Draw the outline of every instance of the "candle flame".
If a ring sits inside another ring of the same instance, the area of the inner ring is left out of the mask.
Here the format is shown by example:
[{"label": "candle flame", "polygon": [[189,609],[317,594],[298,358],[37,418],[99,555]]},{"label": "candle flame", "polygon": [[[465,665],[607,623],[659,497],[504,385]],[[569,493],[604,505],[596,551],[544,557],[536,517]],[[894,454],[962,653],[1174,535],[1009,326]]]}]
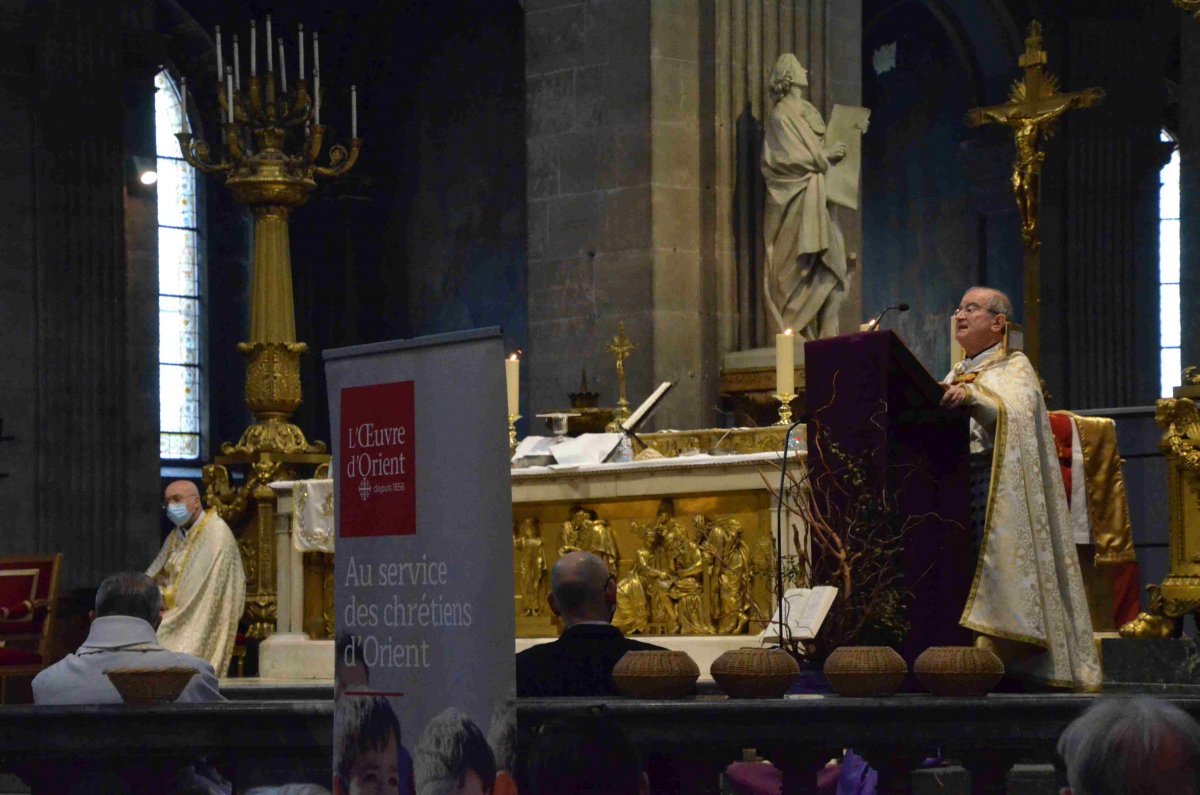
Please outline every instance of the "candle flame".
[{"label": "candle flame", "polygon": [[793,335],[793,329],[789,328],[788,328],[782,333],[789,336]]},{"label": "candle flame", "polygon": [[518,360],[518,354],[514,352],[509,358],[509,359],[514,361]]}]

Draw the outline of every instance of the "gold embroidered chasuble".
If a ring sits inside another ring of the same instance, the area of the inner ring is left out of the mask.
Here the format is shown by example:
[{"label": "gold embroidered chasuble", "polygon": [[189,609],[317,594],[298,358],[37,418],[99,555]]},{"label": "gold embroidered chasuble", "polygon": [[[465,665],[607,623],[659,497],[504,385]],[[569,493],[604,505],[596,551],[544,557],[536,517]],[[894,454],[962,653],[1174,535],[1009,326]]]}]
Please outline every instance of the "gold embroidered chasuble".
[{"label": "gold embroidered chasuble", "polygon": [[208,661],[220,676],[227,671],[234,647],[238,622],[244,609],[245,579],[240,551],[229,526],[210,508],[185,533],[178,527],[171,531],[147,572],[158,584],[163,593],[166,609],[157,633],[160,644],[171,651],[188,653]]},{"label": "gold embroidered chasuble", "polygon": [[1004,352],[997,346],[959,364],[947,379],[965,385],[969,395],[966,406],[971,416],[972,455],[991,455],[991,473],[981,546],[973,584],[959,623],[982,634],[1034,644],[1047,650],[1013,666],[1021,672],[1058,686],[1095,686],[1101,682],[1101,670],[1093,639],[1092,626],[1052,433],[1037,374],[1022,352]]}]

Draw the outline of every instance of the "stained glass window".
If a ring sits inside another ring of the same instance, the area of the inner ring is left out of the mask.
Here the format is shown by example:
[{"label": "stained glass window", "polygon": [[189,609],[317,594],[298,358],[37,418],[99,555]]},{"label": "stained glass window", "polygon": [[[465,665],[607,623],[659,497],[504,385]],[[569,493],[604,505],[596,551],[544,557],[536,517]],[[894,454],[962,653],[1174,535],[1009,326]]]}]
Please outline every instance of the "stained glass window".
[{"label": "stained glass window", "polygon": [[[1160,327],[1160,369],[1161,397],[1170,397],[1174,387],[1181,384],[1181,328],[1180,279],[1180,154],[1177,145],[1168,162],[1160,171],[1159,213],[1160,217],[1159,241]],[[1163,129],[1160,140],[1171,143],[1175,140]]]},{"label": "stained glass window", "polygon": [[202,360],[200,275],[198,268],[198,230],[195,171],[180,158],[179,144],[173,134],[182,128],[182,111],[179,88],[165,70],[155,77],[155,117],[158,181],[159,305],[160,433],[160,459],[198,459],[201,455],[201,414],[204,398]]}]

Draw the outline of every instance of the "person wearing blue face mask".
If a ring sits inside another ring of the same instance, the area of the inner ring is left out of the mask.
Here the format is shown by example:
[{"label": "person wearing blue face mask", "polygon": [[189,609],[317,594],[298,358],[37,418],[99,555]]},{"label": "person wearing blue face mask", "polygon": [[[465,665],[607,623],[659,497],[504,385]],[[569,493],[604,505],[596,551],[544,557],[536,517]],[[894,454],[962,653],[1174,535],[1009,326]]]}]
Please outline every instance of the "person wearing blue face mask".
[{"label": "person wearing blue face mask", "polygon": [[213,508],[204,511],[197,486],[189,481],[181,480],[170,483],[164,494],[164,509],[174,528],[165,540],[162,548],[146,573],[155,580],[162,592],[165,608],[158,634],[160,645],[170,650],[190,654],[208,661],[219,674],[227,671],[235,643],[238,622],[244,609],[245,579],[240,551],[229,527]]}]

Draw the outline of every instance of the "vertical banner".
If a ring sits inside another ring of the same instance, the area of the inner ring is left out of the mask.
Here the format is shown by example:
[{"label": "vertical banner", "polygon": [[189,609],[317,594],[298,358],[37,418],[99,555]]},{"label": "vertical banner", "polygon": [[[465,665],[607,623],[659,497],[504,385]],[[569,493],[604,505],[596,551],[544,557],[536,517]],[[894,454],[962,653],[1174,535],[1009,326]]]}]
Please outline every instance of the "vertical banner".
[{"label": "vertical banner", "polygon": [[498,328],[329,350],[324,353],[334,447],[333,464],[337,525],[335,561],[336,693],[333,792],[372,791],[395,793],[456,791],[460,783],[478,780],[482,791],[491,791],[496,773],[486,736],[499,733],[514,716],[506,706],[514,687],[514,635],[510,490],[502,339]]}]

